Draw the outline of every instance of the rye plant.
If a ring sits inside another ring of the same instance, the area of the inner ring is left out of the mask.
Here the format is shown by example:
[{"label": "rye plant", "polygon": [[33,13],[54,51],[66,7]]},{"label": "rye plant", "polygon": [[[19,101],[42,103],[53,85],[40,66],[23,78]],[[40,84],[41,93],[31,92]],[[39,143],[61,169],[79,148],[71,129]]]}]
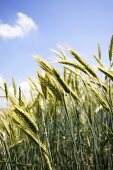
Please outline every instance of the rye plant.
[{"label": "rye plant", "polygon": [[[54,51],[58,58],[58,62],[64,70],[60,74],[57,69],[49,65],[40,57],[35,56],[35,60],[37,61],[44,73],[44,76],[37,69],[37,81],[34,81],[32,77],[28,77],[28,81],[31,87],[30,92],[31,97],[29,101],[24,95],[24,92],[16,84],[14,79],[12,79],[12,85],[14,92],[13,96],[8,89],[8,84],[4,81],[4,87],[0,87],[1,91],[5,94],[0,97],[8,103],[6,109],[0,111],[0,169],[7,170],[47,170],[102,170],[106,169],[110,170],[113,169],[113,94],[113,36],[112,36],[109,47],[108,54],[109,67],[107,69],[102,62],[102,57],[100,45],[98,43],[98,55],[92,55],[97,62],[96,70],[83,59],[83,58],[72,49],[67,49],[66,53],[61,48],[58,52]],[[68,59],[68,54],[72,56],[73,60]]]}]

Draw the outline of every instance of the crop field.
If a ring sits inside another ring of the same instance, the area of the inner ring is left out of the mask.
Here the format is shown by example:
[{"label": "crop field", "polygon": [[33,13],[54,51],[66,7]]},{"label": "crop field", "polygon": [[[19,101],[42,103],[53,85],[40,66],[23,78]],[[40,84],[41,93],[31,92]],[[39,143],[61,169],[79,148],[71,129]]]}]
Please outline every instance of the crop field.
[{"label": "crop field", "polygon": [[[40,57],[35,57],[36,62],[38,63],[43,72],[42,75],[40,70],[36,72],[37,77],[37,81],[34,81],[32,77],[28,77],[28,81],[30,85],[30,101],[25,97],[21,87],[17,86],[14,79],[12,79],[13,95],[9,93],[8,84],[4,81],[4,87],[0,87],[1,92],[5,95],[0,96],[4,100],[8,103],[6,109],[0,110],[0,170],[113,170],[113,58],[112,60],[113,52],[113,37],[112,35],[108,51],[108,61],[109,65],[107,69],[102,62],[102,58],[100,45],[98,43],[98,55],[93,56],[97,62],[97,66],[93,68],[80,56],[72,49],[70,48],[65,51],[60,48],[58,52],[54,51],[54,53],[58,59],[58,64],[61,65],[62,73],[59,73],[58,69],[49,65]],[[71,60],[69,56],[71,56]]]}]

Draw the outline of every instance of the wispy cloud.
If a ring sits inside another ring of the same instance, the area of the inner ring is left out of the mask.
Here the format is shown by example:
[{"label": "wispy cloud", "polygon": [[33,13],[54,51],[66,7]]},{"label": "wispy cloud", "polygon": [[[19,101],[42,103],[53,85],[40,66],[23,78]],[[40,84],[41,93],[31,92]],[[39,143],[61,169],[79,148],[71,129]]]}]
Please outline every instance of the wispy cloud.
[{"label": "wispy cloud", "polygon": [[0,37],[4,38],[11,39],[19,37],[23,37],[29,33],[30,33],[31,30],[37,29],[37,25],[36,24],[33,20],[33,19],[27,16],[26,14],[20,12],[18,13],[17,14],[17,20],[16,20],[14,25],[12,25],[5,23],[1,23],[0,26]]}]

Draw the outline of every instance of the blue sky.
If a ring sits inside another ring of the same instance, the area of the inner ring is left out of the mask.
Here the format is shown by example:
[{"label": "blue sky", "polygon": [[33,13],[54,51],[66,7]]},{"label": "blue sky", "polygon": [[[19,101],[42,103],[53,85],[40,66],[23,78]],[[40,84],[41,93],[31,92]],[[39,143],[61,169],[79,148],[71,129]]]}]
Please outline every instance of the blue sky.
[{"label": "blue sky", "polygon": [[[107,52],[110,39],[113,32],[113,0],[49,0],[21,0],[17,1],[13,0],[1,0],[0,3],[0,77],[5,78],[9,83],[13,76],[18,82],[24,81],[28,75],[35,75],[36,64],[32,56],[36,54],[41,56],[47,60],[54,56],[51,51],[51,49],[57,49],[57,44],[68,44],[84,57],[84,59],[91,63],[95,60],[92,60],[92,54],[97,53],[97,44],[99,41],[102,47],[103,60],[106,64],[107,58]],[[25,28],[26,24],[22,25],[23,23],[22,18],[29,19],[31,28],[26,27]],[[9,36],[9,32],[13,28],[12,32]]]}]

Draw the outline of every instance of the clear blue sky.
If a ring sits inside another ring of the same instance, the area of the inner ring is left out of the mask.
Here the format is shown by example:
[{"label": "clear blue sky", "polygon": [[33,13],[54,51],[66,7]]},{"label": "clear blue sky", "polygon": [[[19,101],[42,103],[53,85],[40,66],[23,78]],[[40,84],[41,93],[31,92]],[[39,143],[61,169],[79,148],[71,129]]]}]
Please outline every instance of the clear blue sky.
[{"label": "clear blue sky", "polygon": [[[57,49],[57,44],[68,44],[74,48],[78,52],[83,55],[88,62],[92,61],[92,54],[97,52],[97,43],[100,42],[102,47],[103,55],[103,59],[105,63],[107,60],[107,50],[111,36],[113,33],[113,0],[52,0],[0,0],[0,25],[3,25],[1,32],[0,41],[0,76],[4,77],[8,82],[12,77],[16,77],[16,81],[21,81],[25,79],[29,74],[34,74],[36,66],[35,62],[32,57],[34,53],[44,57],[47,60],[53,56],[51,50],[52,49]],[[16,25],[18,13],[22,13],[31,18],[38,28],[30,30],[28,34],[22,37],[16,36],[12,38],[8,38],[6,35],[5,39],[2,34],[4,30],[4,23],[12,26]]]}]

